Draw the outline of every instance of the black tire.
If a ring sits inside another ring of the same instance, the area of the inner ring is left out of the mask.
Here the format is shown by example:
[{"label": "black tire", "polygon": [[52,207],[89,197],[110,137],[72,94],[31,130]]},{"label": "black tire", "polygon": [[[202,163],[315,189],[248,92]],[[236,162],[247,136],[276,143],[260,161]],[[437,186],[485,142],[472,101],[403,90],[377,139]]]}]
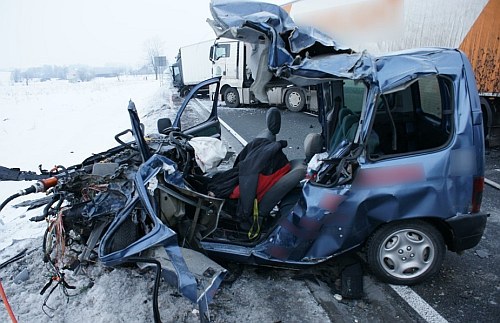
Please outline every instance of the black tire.
[{"label": "black tire", "polygon": [[483,120],[483,127],[484,133],[485,147],[489,149],[489,131],[491,126],[492,118],[493,112],[492,114],[492,109],[487,99],[483,97],[480,97],[481,108],[482,112]]},{"label": "black tire", "polygon": [[434,275],[440,270],[446,251],[444,240],[439,231],[431,225],[423,221],[417,220],[411,220],[402,222],[395,222],[384,225],[377,230],[369,239],[367,243],[367,257],[368,265],[376,276],[381,280],[388,283],[398,285],[412,285],[420,283]]},{"label": "black tire", "polygon": [[43,256],[43,261],[46,262],[51,261],[52,253],[54,249],[56,241],[55,234],[55,229],[54,231],[55,226],[48,226],[46,230],[45,231],[42,244]]},{"label": "black tire", "polygon": [[234,87],[229,87],[224,93],[224,100],[227,106],[231,108],[235,108],[239,107],[240,103],[240,98],[237,89],[233,88]]},{"label": "black tire", "polygon": [[294,112],[298,112],[302,111],[304,107],[306,102],[306,98],[304,92],[301,88],[297,87],[291,87],[286,91],[285,98],[285,102],[286,106],[290,111]]},{"label": "black tire", "polygon": [[180,96],[184,98],[186,96],[187,96],[191,89],[189,88],[191,87],[185,86],[181,88],[179,92]]}]

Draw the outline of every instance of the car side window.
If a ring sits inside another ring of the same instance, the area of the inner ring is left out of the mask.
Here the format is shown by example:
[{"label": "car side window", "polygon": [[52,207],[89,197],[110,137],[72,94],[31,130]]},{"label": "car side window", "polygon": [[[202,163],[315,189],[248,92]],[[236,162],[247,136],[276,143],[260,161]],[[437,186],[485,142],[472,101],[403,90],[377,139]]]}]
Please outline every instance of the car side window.
[{"label": "car side window", "polygon": [[196,103],[191,100],[189,104],[187,106],[181,117],[181,128],[183,131],[191,128],[205,121],[201,119],[198,114],[197,111],[201,110],[201,109]]},{"label": "car side window", "polygon": [[207,96],[206,96],[205,92],[199,90],[191,99],[187,105],[181,116],[180,123],[181,121],[181,129],[184,131],[200,124],[208,119],[210,115],[210,111],[205,108],[204,107],[202,102],[197,99],[208,100]]},{"label": "car side window", "polygon": [[218,44],[216,48],[215,57],[216,60],[222,57],[229,57],[230,55],[230,45],[228,44]]},{"label": "car side window", "polygon": [[344,99],[344,103],[345,107],[348,107],[353,113],[360,114],[362,110],[366,88],[362,82],[356,82],[352,80],[345,80],[343,85]]},{"label": "car side window", "polygon": [[434,77],[427,77],[419,80],[419,95],[421,103],[421,109],[424,114],[432,117],[437,120],[441,119],[442,113],[441,95],[440,94],[438,79]]},{"label": "car side window", "polygon": [[327,142],[326,146],[328,150],[334,152],[339,148],[343,141],[354,142],[361,114],[366,97],[367,89],[366,85],[362,82],[348,79],[331,81],[328,85],[323,87],[324,101],[326,113],[326,122],[328,129]]},{"label": "car side window", "polygon": [[432,75],[420,78],[410,86],[402,90],[388,94],[383,94],[378,97],[377,104],[377,109],[372,127],[372,133],[369,138],[375,138],[372,143],[368,145],[368,155],[371,160],[390,157],[395,155],[410,154],[439,148],[447,143],[451,137],[453,126],[452,122],[451,95],[451,82],[445,78]]}]

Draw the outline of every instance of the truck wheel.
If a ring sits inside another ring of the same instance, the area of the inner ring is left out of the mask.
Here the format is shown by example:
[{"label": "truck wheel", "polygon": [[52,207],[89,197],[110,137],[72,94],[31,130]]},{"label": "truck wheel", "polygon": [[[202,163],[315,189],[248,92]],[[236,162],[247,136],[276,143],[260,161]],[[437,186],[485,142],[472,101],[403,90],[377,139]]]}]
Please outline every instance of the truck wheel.
[{"label": "truck wheel", "polygon": [[237,89],[233,88],[234,87],[229,87],[225,92],[224,94],[224,98],[226,105],[227,106],[231,108],[237,108],[240,104],[240,100],[239,95]]},{"label": "truck wheel", "polygon": [[190,88],[186,86],[185,86],[181,88],[179,92],[180,96],[183,97],[188,96],[186,95],[190,92]]},{"label": "truck wheel", "polygon": [[391,284],[404,285],[410,285],[417,284],[427,279],[438,272],[442,264],[446,251],[443,237],[437,229],[424,221],[412,220],[413,221],[395,222],[384,225],[373,234],[369,239],[367,243],[367,260],[369,266],[377,277],[383,281]]},{"label": "truck wheel", "polygon": [[304,91],[298,87],[293,87],[289,89],[288,89],[285,95],[285,102],[286,106],[290,111],[294,112],[298,112],[302,111],[305,105],[306,98],[305,97]]},{"label": "truck wheel", "polygon": [[491,126],[492,118],[493,112],[492,114],[492,109],[488,101],[488,100],[483,97],[480,97],[481,108],[482,112],[483,120],[483,127],[484,133],[485,147],[489,149],[489,131]]}]

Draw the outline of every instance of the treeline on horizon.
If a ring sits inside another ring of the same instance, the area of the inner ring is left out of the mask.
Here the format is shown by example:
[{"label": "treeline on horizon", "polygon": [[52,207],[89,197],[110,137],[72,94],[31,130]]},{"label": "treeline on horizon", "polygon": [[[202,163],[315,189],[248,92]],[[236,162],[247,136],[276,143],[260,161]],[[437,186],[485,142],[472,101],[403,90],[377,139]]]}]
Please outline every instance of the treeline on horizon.
[{"label": "treeline on horizon", "polygon": [[135,69],[125,66],[93,67],[85,65],[72,65],[68,66],[48,65],[37,67],[32,67],[24,69],[17,68],[12,71],[10,77],[11,81],[16,82],[27,82],[31,80],[38,79],[41,81],[45,81],[54,79],[76,81],[89,81],[97,77],[117,77],[121,75],[136,75],[151,74],[155,71],[150,67],[146,65]]}]

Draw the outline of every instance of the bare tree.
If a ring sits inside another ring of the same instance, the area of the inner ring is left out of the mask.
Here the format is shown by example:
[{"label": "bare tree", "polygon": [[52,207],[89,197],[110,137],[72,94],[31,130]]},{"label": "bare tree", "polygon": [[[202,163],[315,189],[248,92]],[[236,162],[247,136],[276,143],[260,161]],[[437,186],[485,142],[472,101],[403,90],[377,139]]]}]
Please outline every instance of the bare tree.
[{"label": "bare tree", "polygon": [[160,71],[156,61],[155,62],[155,57],[159,57],[160,55],[163,51],[163,42],[157,37],[155,37],[150,39],[145,42],[145,45],[147,56],[148,65],[152,67],[155,73],[156,79],[157,81],[158,79],[158,75]]}]

